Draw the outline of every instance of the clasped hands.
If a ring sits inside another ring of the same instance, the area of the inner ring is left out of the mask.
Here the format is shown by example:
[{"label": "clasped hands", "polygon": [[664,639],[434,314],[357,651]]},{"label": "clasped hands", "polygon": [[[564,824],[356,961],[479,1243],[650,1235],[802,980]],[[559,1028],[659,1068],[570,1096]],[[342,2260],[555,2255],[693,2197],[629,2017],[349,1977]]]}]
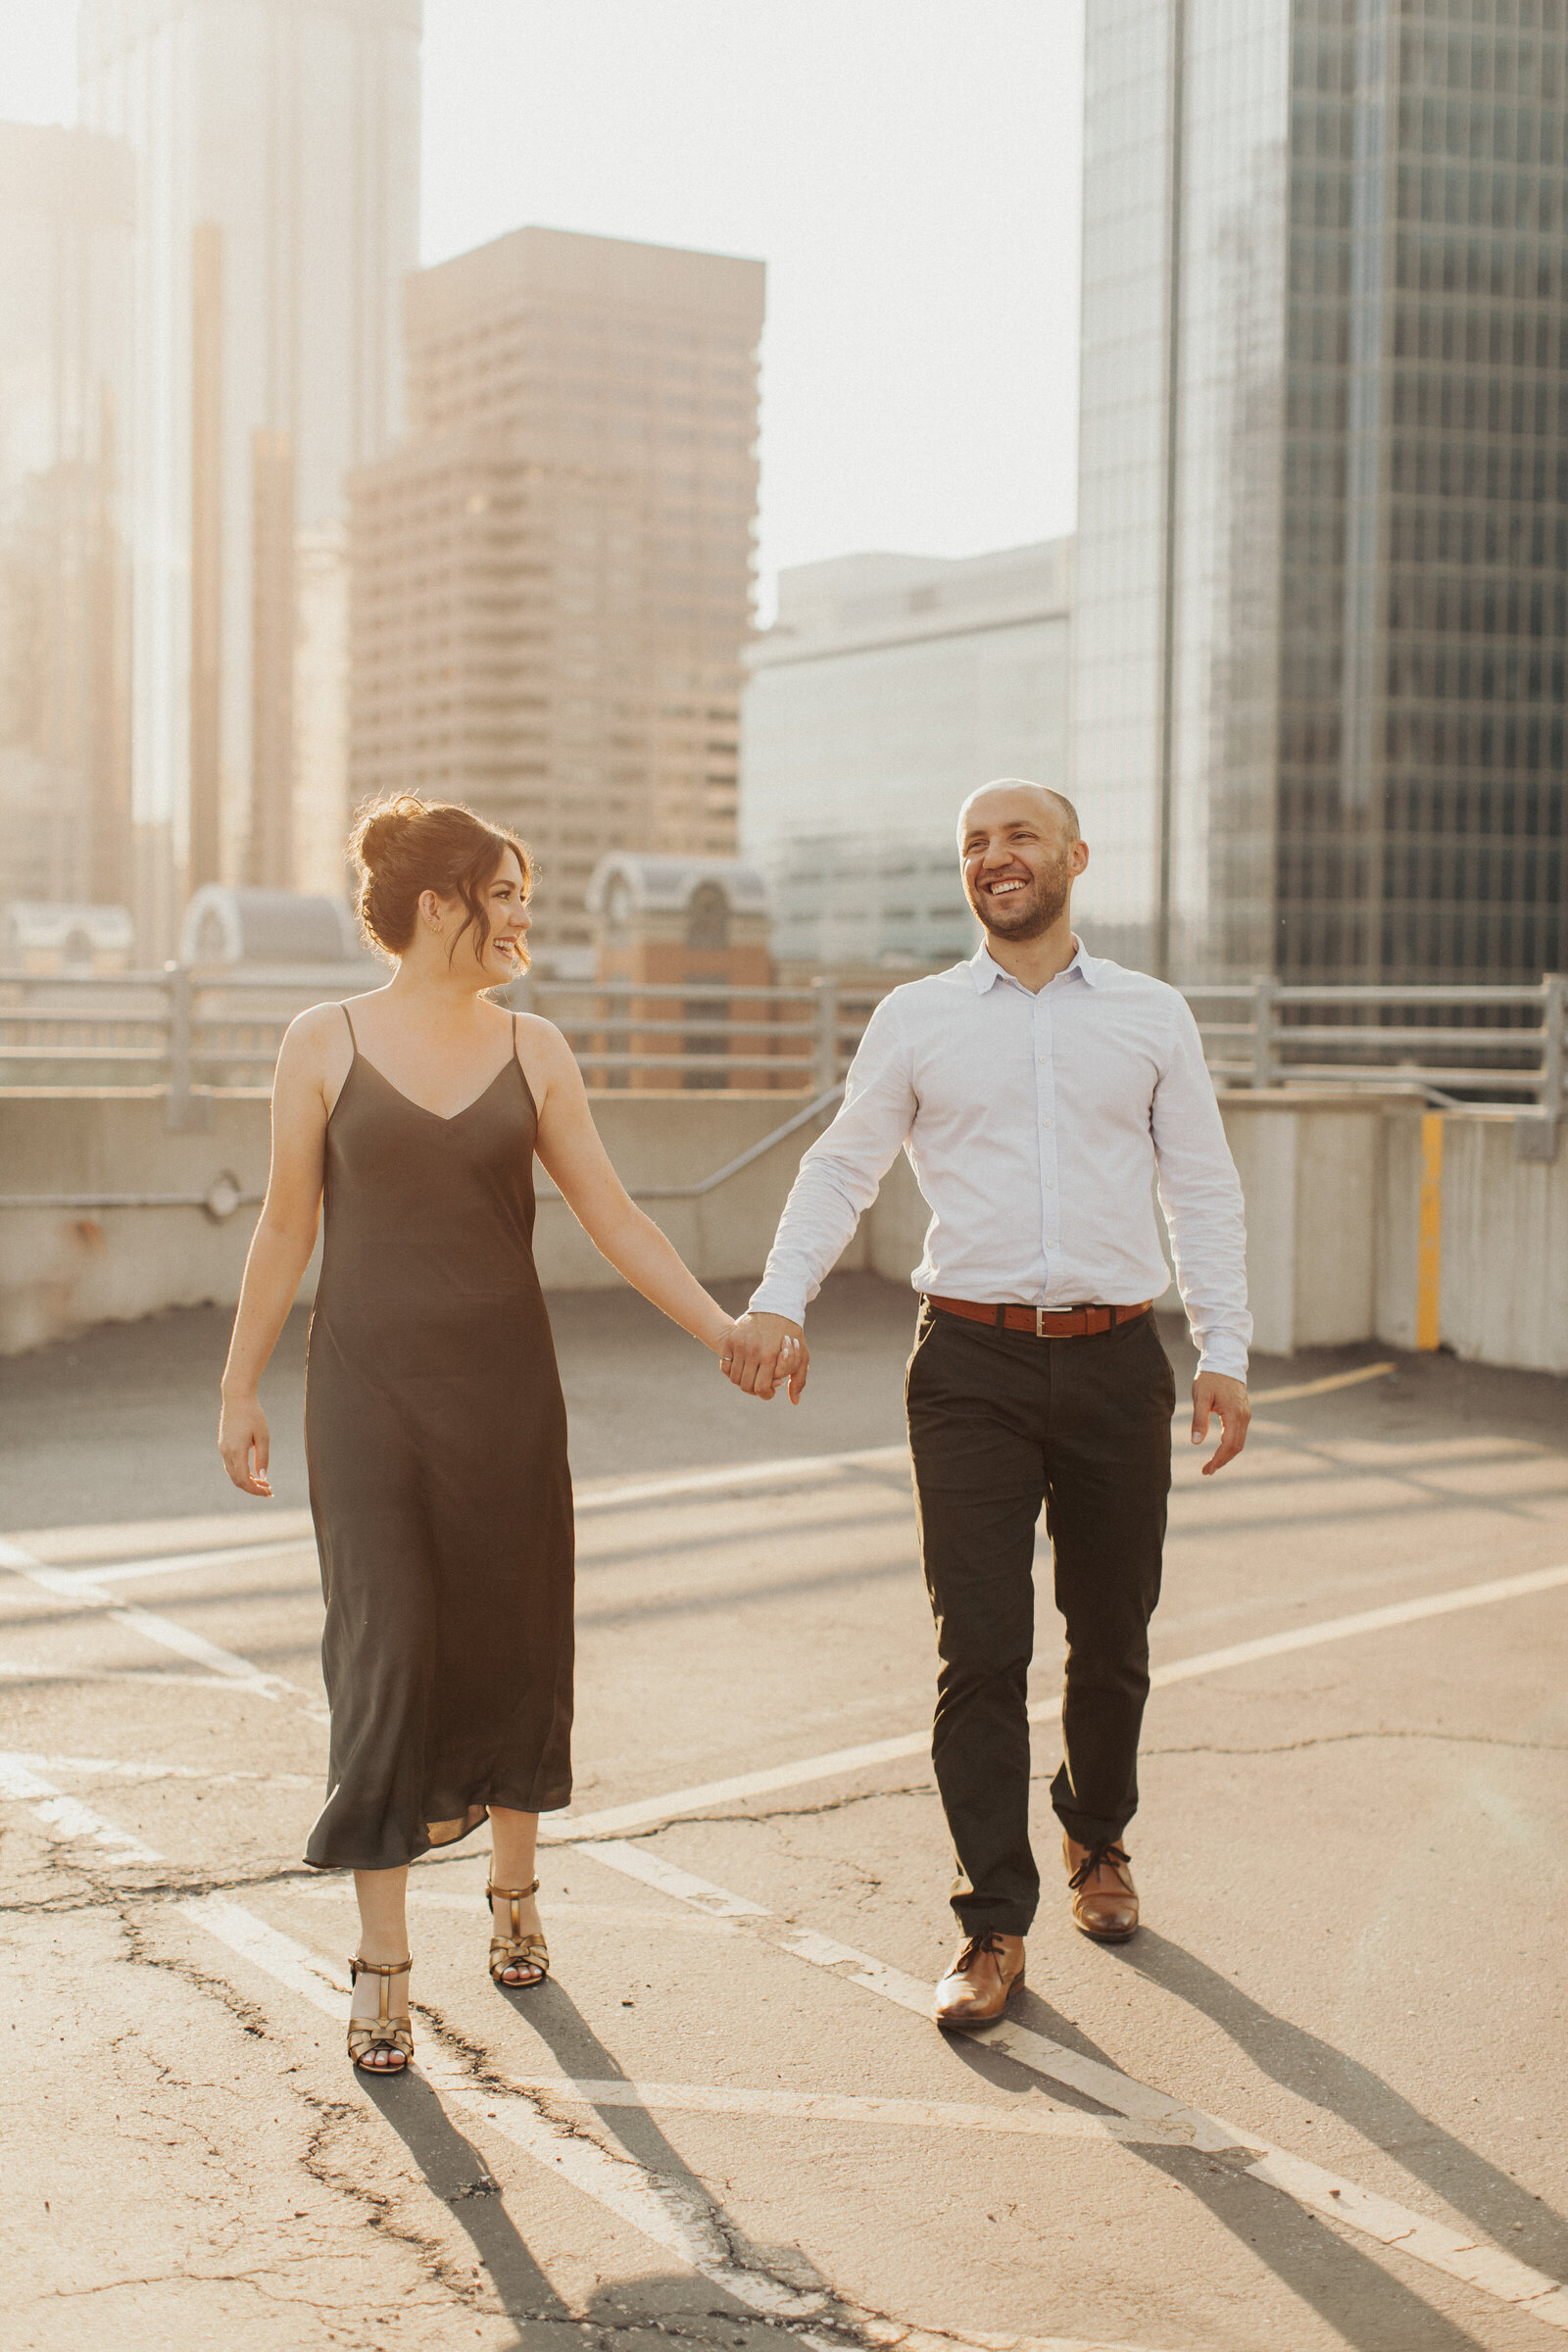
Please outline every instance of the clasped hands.
[{"label": "clasped hands", "polygon": [[768,1401],[784,1387],[792,1403],[799,1403],[807,1382],[809,1354],[802,1327],[789,1319],[769,1312],[748,1311],[733,1324],[720,1349],[720,1364],[725,1377],[745,1393]]}]

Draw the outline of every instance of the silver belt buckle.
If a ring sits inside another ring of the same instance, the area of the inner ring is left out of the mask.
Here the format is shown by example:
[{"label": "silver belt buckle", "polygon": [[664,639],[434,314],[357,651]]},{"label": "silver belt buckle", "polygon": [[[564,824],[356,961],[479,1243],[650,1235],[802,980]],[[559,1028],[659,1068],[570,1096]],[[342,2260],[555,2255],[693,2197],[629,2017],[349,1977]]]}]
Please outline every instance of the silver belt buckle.
[{"label": "silver belt buckle", "polygon": [[1035,1337],[1042,1337],[1047,1336],[1045,1331],[1044,1320],[1046,1313],[1050,1311],[1038,1305],[1035,1310]]}]

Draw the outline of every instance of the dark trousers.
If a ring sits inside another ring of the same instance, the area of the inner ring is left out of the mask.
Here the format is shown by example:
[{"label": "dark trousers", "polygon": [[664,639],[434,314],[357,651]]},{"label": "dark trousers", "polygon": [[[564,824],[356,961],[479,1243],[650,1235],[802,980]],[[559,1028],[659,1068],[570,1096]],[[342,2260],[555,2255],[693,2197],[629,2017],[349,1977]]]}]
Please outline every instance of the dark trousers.
[{"label": "dark trousers", "polygon": [[1169,1486],[1174,1377],[1151,1314],[1100,1336],[1054,1340],[989,1328],[922,1305],[906,1390],[925,1579],[935,1618],[940,1664],[932,1757],[958,1868],[951,1901],[965,1932],[1028,1933],[1040,1889],[1028,1830],[1030,1750],[1026,1696],[1034,1635],[1033,1536],[1043,1502],[1054,1550],[1055,1599],[1067,1632],[1062,1765],[1051,1788],[1058,1819],[1085,1845],[1118,1838],[1137,1807],[1137,1747],[1149,1682],[1148,1625],[1158,1598]]}]

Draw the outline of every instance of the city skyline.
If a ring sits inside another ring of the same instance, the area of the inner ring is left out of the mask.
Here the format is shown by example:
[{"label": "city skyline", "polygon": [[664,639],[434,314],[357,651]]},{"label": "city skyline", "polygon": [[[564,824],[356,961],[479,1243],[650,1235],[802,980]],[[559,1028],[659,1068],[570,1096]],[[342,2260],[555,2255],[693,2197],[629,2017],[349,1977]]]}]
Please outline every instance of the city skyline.
[{"label": "city skyline", "polygon": [[[765,617],[778,568],[878,546],[956,558],[1069,532],[1075,504],[1082,0],[994,0],[959,19],[933,0],[889,6],[807,1],[785,13],[752,0],[681,0],[678,36],[659,37],[671,17],[618,0],[578,0],[569,11],[528,0],[426,0],[423,62],[425,267],[523,225],[543,225],[767,261],[771,312],[763,349],[760,565]],[[76,110],[72,13],[0,0],[0,117],[71,121]]]},{"label": "city skyline", "polygon": [[419,0],[327,0],[306,11],[256,0],[166,10],[158,0],[83,0],[77,26],[82,116],[94,129],[125,141],[135,165],[134,389],[125,443],[131,570],[131,782],[139,858],[131,898],[144,952],[170,952],[186,898],[209,882],[283,888],[296,884],[296,803],[331,781],[331,742],[319,733],[306,762],[296,742],[296,692],[321,659],[301,631],[301,566],[315,567],[342,521],[345,473],[390,447],[402,416],[401,289],[417,253]]}]

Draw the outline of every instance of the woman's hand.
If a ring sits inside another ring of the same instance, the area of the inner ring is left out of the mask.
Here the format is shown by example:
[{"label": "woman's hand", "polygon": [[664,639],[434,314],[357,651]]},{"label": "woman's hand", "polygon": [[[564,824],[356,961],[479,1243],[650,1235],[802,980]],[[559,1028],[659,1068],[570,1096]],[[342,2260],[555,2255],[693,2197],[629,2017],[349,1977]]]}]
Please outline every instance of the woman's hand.
[{"label": "woman's hand", "polygon": [[786,1386],[791,1403],[798,1403],[807,1382],[809,1357],[802,1326],[778,1314],[749,1311],[735,1322],[721,1356],[721,1368],[728,1379],[746,1393],[770,1401],[780,1386]]},{"label": "woman's hand", "polygon": [[270,1499],[272,1492],[267,1475],[270,1457],[270,1434],[266,1417],[256,1395],[232,1396],[223,1395],[218,1445],[225,1469],[232,1483],[243,1492]]}]

